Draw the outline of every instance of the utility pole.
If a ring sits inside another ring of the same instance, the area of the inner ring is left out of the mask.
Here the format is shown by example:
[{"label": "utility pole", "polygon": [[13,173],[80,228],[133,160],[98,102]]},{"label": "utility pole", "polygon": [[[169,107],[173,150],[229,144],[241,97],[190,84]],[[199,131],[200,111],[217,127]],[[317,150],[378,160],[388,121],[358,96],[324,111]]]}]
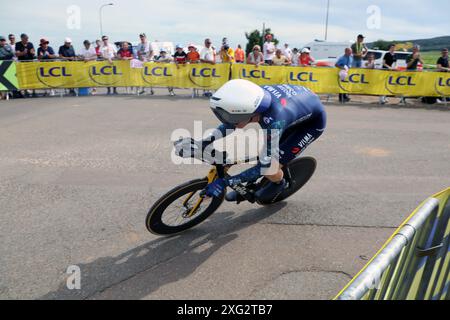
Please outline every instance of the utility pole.
[{"label": "utility pole", "polygon": [[261,48],[264,46],[265,36],[265,29],[266,31],[265,27],[265,23],[263,23],[262,39]]},{"label": "utility pole", "polygon": [[111,3],[108,3],[110,4],[105,4],[100,7],[99,11],[100,27],[100,36],[101,38],[104,34],[103,33],[103,27],[102,14],[102,10],[103,8],[108,6],[112,6],[115,4]]},{"label": "utility pole", "polygon": [[327,41],[328,35],[328,31],[329,17],[330,1],[331,0],[327,0],[327,9],[326,18],[325,35],[325,41]]}]

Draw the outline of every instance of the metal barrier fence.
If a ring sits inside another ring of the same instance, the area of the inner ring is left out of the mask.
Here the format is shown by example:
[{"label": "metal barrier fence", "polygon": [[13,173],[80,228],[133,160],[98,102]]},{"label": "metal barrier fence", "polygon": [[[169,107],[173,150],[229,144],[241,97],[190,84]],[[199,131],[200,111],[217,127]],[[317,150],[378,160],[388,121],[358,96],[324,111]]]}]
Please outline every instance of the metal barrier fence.
[{"label": "metal barrier fence", "polygon": [[407,219],[369,263],[363,269],[338,295],[334,300],[450,300],[450,187],[448,189],[428,199]]},{"label": "metal barrier fence", "polygon": [[268,85],[285,84],[305,86],[318,94],[344,94],[403,97],[427,97],[431,100],[443,99],[446,104],[450,93],[450,73],[436,72],[404,72],[364,69],[350,69],[345,79],[342,79],[337,68],[318,67],[263,66],[256,67],[246,64],[190,64],[176,65],[172,63],[139,63],[132,61],[117,60],[112,63],[103,61],[77,62],[48,61],[39,62],[18,62],[4,61],[0,62],[0,91],[62,89],[102,87],[146,87],[187,88],[197,90],[216,90],[227,81],[231,79],[247,79],[259,85]]}]

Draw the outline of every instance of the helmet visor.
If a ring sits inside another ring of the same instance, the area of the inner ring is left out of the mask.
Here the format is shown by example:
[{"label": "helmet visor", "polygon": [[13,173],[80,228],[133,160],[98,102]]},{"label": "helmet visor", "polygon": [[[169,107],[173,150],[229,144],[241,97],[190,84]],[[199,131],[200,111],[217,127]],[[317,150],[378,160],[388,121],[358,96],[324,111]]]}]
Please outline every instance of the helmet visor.
[{"label": "helmet visor", "polygon": [[243,122],[247,122],[252,118],[253,114],[231,114],[220,108],[215,108],[217,109],[212,109],[216,116],[222,123],[227,124],[238,125],[238,124]]}]

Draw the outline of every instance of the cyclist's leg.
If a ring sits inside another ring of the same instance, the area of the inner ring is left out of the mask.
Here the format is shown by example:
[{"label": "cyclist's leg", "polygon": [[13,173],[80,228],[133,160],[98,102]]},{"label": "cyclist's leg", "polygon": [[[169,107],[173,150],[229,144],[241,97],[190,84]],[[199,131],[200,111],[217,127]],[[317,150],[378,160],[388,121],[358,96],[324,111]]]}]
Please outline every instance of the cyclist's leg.
[{"label": "cyclist's leg", "polygon": [[314,142],[322,135],[325,129],[326,123],[326,116],[327,115],[323,114],[316,118],[309,121],[292,133],[285,139],[280,143],[280,162],[283,167],[299,156]]},{"label": "cyclist's leg", "polygon": [[[284,178],[284,174],[281,168],[289,163],[300,155],[308,146],[319,138],[324,132],[326,124],[326,116],[325,112],[321,112],[318,116],[311,120],[302,124],[297,128],[284,137],[280,143],[279,162],[279,172],[264,176],[272,182],[256,192],[255,195],[260,201],[267,202],[274,201],[283,190],[289,187],[288,181]],[[277,164],[272,163],[272,167]]]}]

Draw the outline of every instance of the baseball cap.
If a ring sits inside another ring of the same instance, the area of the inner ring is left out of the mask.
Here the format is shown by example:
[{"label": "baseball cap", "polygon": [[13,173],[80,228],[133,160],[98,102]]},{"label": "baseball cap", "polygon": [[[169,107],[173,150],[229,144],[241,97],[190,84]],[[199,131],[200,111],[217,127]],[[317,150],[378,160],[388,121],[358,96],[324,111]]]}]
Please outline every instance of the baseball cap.
[{"label": "baseball cap", "polygon": [[142,37],[146,37],[146,34],[144,33],[142,33],[138,36]]},{"label": "baseball cap", "polygon": [[191,44],[188,45],[188,48],[196,48],[196,46],[195,45],[191,43]]},{"label": "baseball cap", "polygon": [[49,44],[49,42],[46,38],[42,38],[41,40],[40,38],[40,44]]},{"label": "baseball cap", "polygon": [[361,34],[360,35],[359,33],[358,38],[365,38],[365,36]]},{"label": "baseball cap", "polygon": [[67,37],[66,39],[65,37],[65,43],[72,43],[72,40],[71,39]]},{"label": "baseball cap", "polygon": [[310,53],[311,51],[307,48],[303,48],[305,49],[302,49],[301,53]]},{"label": "baseball cap", "polygon": [[442,52],[449,52],[449,49],[448,48],[444,48],[443,47]]},{"label": "baseball cap", "polygon": [[183,47],[181,45],[177,44],[176,47],[176,49],[183,49]]},{"label": "baseball cap", "polygon": [[0,41],[6,41],[6,38],[4,36],[0,36]]},{"label": "baseball cap", "polygon": [[414,49],[420,50],[421,48],[421,46],[417,44],[415,44],[413,48]]}]

